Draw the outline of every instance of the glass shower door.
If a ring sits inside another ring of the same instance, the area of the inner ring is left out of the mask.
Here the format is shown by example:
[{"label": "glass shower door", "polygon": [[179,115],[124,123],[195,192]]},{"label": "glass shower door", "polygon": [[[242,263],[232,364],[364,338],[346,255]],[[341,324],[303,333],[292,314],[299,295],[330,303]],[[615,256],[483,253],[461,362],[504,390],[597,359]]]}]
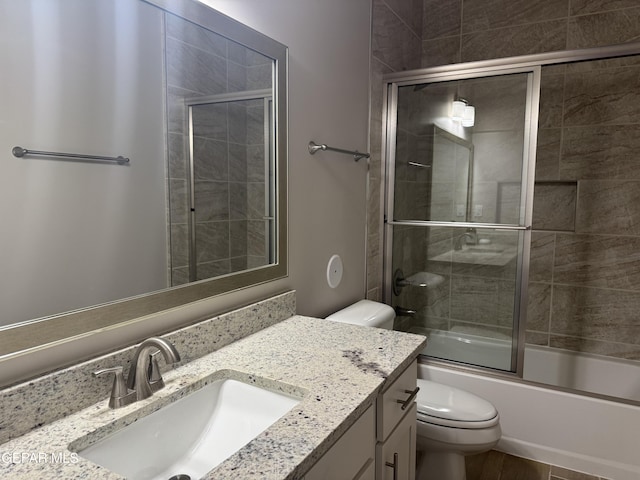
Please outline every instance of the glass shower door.
[{"label": "glass shower door", "polygon": [[531,217],[531,189],[535,132],[531,128],[537,115],[537,90],[533,84],[539,81],[539,69],[493,72],[474,72],[456,77],[430,77],[396,78],[388,83],[387,140],[387,203],[386,210],[385,301],[397,309],[396,329],[427,335],[429,339],[425,354],[431,357],[513,372],[520,368],[522,352],[518,347],[521,335],[519,323],[524,317],[523,276],[527,273]]}]

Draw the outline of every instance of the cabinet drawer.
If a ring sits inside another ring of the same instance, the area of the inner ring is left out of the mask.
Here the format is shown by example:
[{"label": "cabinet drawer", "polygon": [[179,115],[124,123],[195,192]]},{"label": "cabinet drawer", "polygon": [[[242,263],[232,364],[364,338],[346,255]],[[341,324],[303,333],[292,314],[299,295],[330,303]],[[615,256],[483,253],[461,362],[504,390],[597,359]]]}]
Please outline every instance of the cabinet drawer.
[{"label": "cabinet drawer", "polygon": [[415,396],[410,402],[406,403],[416,390],[417,380],[417,359],[390,385],[388,386],[378,398],[377,407],[377,417],[376,432],[378,441],[385,441],[402,418],[409,409],[415,402]]}]

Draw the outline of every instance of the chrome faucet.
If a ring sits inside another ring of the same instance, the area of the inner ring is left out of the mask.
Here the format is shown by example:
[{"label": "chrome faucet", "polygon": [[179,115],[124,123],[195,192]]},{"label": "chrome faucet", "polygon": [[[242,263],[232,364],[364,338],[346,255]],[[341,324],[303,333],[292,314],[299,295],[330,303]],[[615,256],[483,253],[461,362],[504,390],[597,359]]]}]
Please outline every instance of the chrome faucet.
[{"label": "chrome faucet", "polygon": [[155,392],[164,387],[164,382],[161,376],[156,356],[161,353],[167,363],[175,363],[180,361],[180,356],[174,345],[164,339],[157,337],[150,337],[142,342],[137,348],[131,363],[128,377],[126,383],[123,376],[123,368],[119,366],[100,370],[93,373],[94,377],[113,372],[115,376],[109,403],[110,408],[118,408],[149,397]]},{"label": "chrome faucet", "polygon": [[[457,251],[462,250],[463,246],[469,243],[473,244],[477,244],[477,231],[473,228],[468,228],[466,232],[456,238],[454,244],[454,250]],[[467,243],[467,239],[471,241]]]}]

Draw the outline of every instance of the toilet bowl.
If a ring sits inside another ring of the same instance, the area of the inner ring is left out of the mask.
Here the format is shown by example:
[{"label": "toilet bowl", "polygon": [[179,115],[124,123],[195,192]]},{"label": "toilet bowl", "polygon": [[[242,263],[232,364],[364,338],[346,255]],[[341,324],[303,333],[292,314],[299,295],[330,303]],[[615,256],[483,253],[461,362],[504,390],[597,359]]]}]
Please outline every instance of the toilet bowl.
[{"label": "toilet bowl", "polygon": [[[418,379],[417,412],[417,455],[416,480],[466,480],[464,457],[490,450],[496,445],[501,435],[498,412],[491,403],[467,391],[422,379]],[[388,329],[392,329],[395,312],[390,306],[368,300],[362,300],[327,317],[328,320]]]}]

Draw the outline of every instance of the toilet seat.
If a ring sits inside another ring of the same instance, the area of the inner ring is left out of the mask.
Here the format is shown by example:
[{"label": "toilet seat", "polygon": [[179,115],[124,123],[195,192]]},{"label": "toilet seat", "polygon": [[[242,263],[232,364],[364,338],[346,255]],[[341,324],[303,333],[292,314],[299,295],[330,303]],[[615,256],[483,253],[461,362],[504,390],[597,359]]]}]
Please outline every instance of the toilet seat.
[{"label": "toilet seat", "polygon": [[450,386],[426,380],[418,379],[418,385],[420,389],[417,396],[417,417],[418,421],[429,423],[445,427],[467,429],[480,429],[489,428],[499,423],[499,416],[497,411],[491,403],[469,392]]}]

